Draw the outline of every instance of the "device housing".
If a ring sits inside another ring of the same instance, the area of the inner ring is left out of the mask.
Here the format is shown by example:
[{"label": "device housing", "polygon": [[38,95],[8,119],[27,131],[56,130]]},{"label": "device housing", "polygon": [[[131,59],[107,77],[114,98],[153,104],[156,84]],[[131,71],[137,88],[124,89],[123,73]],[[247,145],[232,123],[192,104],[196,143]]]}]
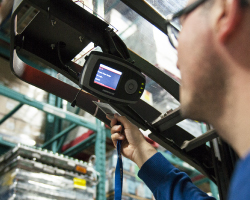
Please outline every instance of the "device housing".
[{"label": "device housing", "polygon": [[81,88],[94,95],[108,101],[113,102],[125,104],[129,104],[136,103],[140,98],[145,88],[145,78],[143,74],[132,64],[124,60],[112,55],[99,52],[91,52],[84,65],[81,75],[79,84]]}]

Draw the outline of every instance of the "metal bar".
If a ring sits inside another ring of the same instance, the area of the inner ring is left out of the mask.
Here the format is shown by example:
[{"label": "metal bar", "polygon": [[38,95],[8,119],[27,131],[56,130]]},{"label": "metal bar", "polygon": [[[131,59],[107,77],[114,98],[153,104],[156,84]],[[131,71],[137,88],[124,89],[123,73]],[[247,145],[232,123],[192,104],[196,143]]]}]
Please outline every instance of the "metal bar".
[{"label": "metal bar", "polygon": [[72,156],[91,146],[95,143],[96,138],[96,134],[94,134],[90,136],[86,139],[74,146],[66,150],[67,151],[61,152],[65,155]]},{"label": "metal bar", "polygon": [[[211,192],[214,198],[215,197],[217,200],[219,197],[219,193],[217,185],[213,182],[214,181],[209,180],[209,184],[210,186]],[[207,124],[203,123],[201,123],[201,127],[202,131],[203,134],[207,132],[208,126]],[[206,145],[210,147],[211,147],[210,142],[207,142]]]},{"label": "metal bar", "polygon": [[[52,138],[54,136],[55,120],[56,117],[54,115],[48,114],[46,115],[45,132],[45,142],[46,142]],[[55,106],[56,96],[50,93],[48,95],[47,102],[49,105],[54,106]],[[52,145],[51,145],[47,147],[47,149],[52,150]]]},{"label": "metal bar", "polygon": [[5,153],[16,146],[17,145],[13,143],[5,140],[1,137],[0,138],[0,155],[4,154]]},{"label": "metal bar", "polygon": [[0,155],[4,154],[5,153],[16,146],[17,145],[13,143],[5,140],[4,141],[3,137],[0,137]]},{"label": "metal bar", "polygon": [[164,73],[153,65],[141,57],[139,56],[131,50],[129,50],[129,53],[131,57],[131,59],[135,61],[134,65],[138,68],[144,73],[158,84],[163,88],[169,92],[178,102],[179,100],[179,83],[171,77]]},{"label": "metal bar", "polygon": [[[207,166],[202,165],[195,160],[193,156],[190,155],[186,152],[182,150],[178,147],[171,141],[167,139],[160,135],[153,134],[149,134],[149,136],[148,137],[155,141],[181,159],[189,164],[195,168],[203,174],[207,176],[212,180],[215,182],[216,182],[214,175],[207,167]],[[209,160],[210,153],[208,156],[207,156]],[[208,153],[207,151],[206,153]]]},{"label": "metal bar", "polygon": [[[213,157],[212,158],[214,169],[216,181],[217,187],[218,185],[219,199],[224,200],[227,198],[227,186],[229,182],[230,177],[227,173],[227,167],[230,167],[228,162],[225,161],[224,158],[223,152],[220,146],[221,145],[222,145],[219,137],[214,139],[210,141],[210,145],[211,147]],[[207,130],[212,130],[211,125],[207,124]],[[225,163],[225,164],[223,163],[224,161]]]},{"label": "metal bar", "polygon": [[76,127],[77,127],[77,124],[73,124],[71,125],[59,133],[48,141],[43,144],[42,147],[43,148],[45,148],[52,143],[63,136],[64,135],[71,131],[72,130]]},{"label": "metal bar", "polygon": [[61,153],[61,149],[67,137],[69,132],[65,134],[60,138],[59,142],[58,140],[57,148],[56,152]]},{"label": "metal bar", "polygon": [[209,141],[210,141],[215,138],[218,137],[218,136],[215,130],[213,129],[211,130],[210,130],[206,133],[189,141],[185,141],[181,147],[181,149],[185,150],[187,152],[192,150],[203,144],[204,144]]},{"label": "metal bar", "polygon": [[48,104],[41,102],[37,101],[19,93],[6,87],[2,85],[0,85],[0,95],[3,95],[7,97],[18,101],[22,103],[36,108],[46,113],[49,113],[60,118],[71,122],[76,124],[80,126],[83,126],[94,131],[96,131],[97,130],[96,125],[87,121],[87,120],[80,116],[67,111],[62,110],[64,109],[57,108]]},{"label": "metal bar", "polygon": [[0,145],[4,145],[4,146],[12,148],[16,146],[16,144],[5,140],[2,138],[4,137],[0,137]]},{"label": "metal bar", "polygon": [[220,154],[218,146],[218,139],[214,139],[214,140],[210,142],[210,144],[212,151],[212,155],[213,155],[212,159],[214,164],[214,168],[215,176],[217,182],[216,183],[218,187],[219,195],[220,198],[218,198],[223,200],[226,199],[226,193],[225,193],[223,188],[225,185],[223,184],[224,180],[223,176],[222,178],[221,167],[221,158],[219,161],[218,158],[222,156],[218,155]]},{"label": "metal bar", "polygon": [[211,192],[214,198],[215,197],[217,200],[219,196],[218,187],[217,186],[213,181],[209,180]]},{"label": "metal bar", "polygon": [[[65,134],[60,138],[60,139],[57,145],[57,150],[55,151],[60,153],[61,151],[61,149],[66,139],[69,132]],[[81,109],[78,107],[77,108],[75,112],[75,114],[79,114],[79,113]]]},{"label": "metal bar", "polygon": [[100,173],[101,179],[100,177],[100,181],[97,187],[97,200],[104,200],[106,199],[105,188],[106,172],[105,168],[106,152],[106,137],[104,124],[99,120],[96,120],[97,127],[98,131],[97,131],[95,147],[96,163],[96,170]]},{"label": "metal bar", "polygon": [[231,156],[229,152],[229,145],[219,137],[218,136],[217,140],[221,157],[221,164],[219,170],[220,177],[218,178],[221,180],[222,184],[222,189],[223,195],[224,197],[220,199],[226,198],[224,199],[226,199],[228,192],[230,180],[232,176],[234,169],[233,165],[232,164],[232,160]]},{"label": "metal bar", "polygon": [[[56,136],[60,131],[61,133],[61,121],[62,121],[61,119],[56,117],[54,121],[54,131],[53,136]],[[56,107],[61,108],[62,104],[62,101],[60,97],[56,97],[56,103],[55,101]],[[55,154],[57,152],[57,148],[58,142],[57,140],[53,142],[52,146],[52,150]]]},{"label": "metal bar", "polygon": [[[10,43],[10,37],[6,35],[2,32],[0,30],[0,39],[8,43]],[[10,55],[9,54],[9,56],[10,56]]]},{"label": "metal bar", "polygon": [[[219,192],[218,187],[213,181],[209,180],[209,183],[212,194],[214,198],[218,199],[219,197]],[[201,130],[203,134],[207,132],[208,128],[209,126],[210,128],[210,126],[204,123],[201,123]],[[206,145],[210,147],[211,147],[210,142],[209,143],[208,141]],[[214,153],[213,156],[215,156]],[[213,158],[212,158],[213,160],[215,159]],[[215,174],[216,176],[216,173]]]},{"label": "metal bar", "polygon": [[103,18],[104,18],[104,0],[94,0],[93,2],[94,6],[93,4],[94,8],[94,12],[96,13]]},{"label": "metal bar", "polygon": [[180,110],[180,107],[176,109],[171,112],[172,113],[166,114],[166,116],[155,123],[152,125],[160,131],[158,132],[162,132],[166,130],[175,125],[185,119],[181,116]]},{"label": "metal bar", "polygon": [[109,129],[105,129],[106,135],[106,137],[111,139],[111,131]]},{"label": "metal bar", "polygon": [[7,114],[0,120],[0,125],[3,123],[16,112],[23,106],[23,103],[18,104],[13,110],[12,110]]},{"label": "metal bar", "polygon": [[136,12],[141,16],[159,29],[164,33],[167,35],[166,25],[165,20],[160,13],[159,13],[151,6],[145,1],[139,0],[132,0],[134,1],[128,0],[120,0]]}]

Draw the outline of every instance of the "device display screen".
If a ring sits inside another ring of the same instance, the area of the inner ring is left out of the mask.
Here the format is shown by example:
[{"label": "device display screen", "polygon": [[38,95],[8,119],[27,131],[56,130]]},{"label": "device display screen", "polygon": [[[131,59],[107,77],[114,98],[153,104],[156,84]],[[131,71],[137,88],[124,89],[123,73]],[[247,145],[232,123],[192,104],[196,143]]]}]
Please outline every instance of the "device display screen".
[{"label": "device display screen", "polygon": [[95,83],[102,86],[112,90],[116,90],[117,86],[122,74],[123,73],[117,70],[102,64],[100,64],[99,68],[95,77],[94,82]]}]

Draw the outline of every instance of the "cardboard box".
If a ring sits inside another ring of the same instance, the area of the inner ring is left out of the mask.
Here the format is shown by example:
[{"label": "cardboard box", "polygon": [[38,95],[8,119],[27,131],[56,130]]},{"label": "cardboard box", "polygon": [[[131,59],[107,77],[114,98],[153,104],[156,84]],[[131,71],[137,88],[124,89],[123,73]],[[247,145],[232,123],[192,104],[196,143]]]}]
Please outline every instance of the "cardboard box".
[{"label": "cardboard box", "polygon": [[6,120],[1,126],[5,132],[10,134],[13,135],[14,135],[15,130],[16,126],[15,120],[12,118],[10,118]]},{"label": "cardboard box", "polygon": [[8,98],[3,96],[0,96],[0,103],[1,101],[0,106],[0,114],[4,115],[7,114],[6,108],[6,104],[8,100]]}]

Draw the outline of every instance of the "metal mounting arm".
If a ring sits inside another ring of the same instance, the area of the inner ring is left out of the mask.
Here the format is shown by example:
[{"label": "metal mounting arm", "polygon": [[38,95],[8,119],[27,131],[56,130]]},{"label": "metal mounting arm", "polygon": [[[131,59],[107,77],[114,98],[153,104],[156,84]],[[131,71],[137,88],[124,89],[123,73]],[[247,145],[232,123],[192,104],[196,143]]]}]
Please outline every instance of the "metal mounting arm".
[{"label": "metal mounting arm", "polygon": [[[79,89],[71,86],[36,69],[24,63],[20,58],[24,56],[30,58],[54,69],[78,85],[78,75],[82,70],[82,66],[75,64],[71,60],[91,42],[102,48],[103,52],[115,55],[129,61],[135,60],[135,66],[155,81],[170,93],[175,98],[179,101],[179,83],[172,79],[154,66],[137,55],[133,52],[128,50],[126,46],[123,42],[109,26],[108,24],[89,12],[86,12],[80,7],[69,0],[15,0],[11,22],[11,53],[10,58],[12,72],[19,78],[26,82],[44,90],[70,102],[72,102]],[[189,133],[174,124],[182,120],[179,110],[162,119],[157,123],[153,124],[154,120],[159,117],[161,113],[157,110],[140,99],[137,103],[129,106],[119,105],[112,105],[123,115],[127,116],[129,120],[140,128],[152,130],[152,137],[156,141],[162,142],[166,147],[174,151],[177,156],[185,158],[188,163],[199,168],[203,172],[215,181],[211,160],[211,151],[205,147],[195,154],[181,150],[181,144],[186,140],[192,140],[194,137]],[[102,111],[96,109],[96,105],[91,102],[99,100],[95,97],[80,90],[77,100],[76,105],[107,124],[111,123]],[[18,16],[24,8],[31,7],[37,9],[37,13],[23,30],[17,30]]]}]

